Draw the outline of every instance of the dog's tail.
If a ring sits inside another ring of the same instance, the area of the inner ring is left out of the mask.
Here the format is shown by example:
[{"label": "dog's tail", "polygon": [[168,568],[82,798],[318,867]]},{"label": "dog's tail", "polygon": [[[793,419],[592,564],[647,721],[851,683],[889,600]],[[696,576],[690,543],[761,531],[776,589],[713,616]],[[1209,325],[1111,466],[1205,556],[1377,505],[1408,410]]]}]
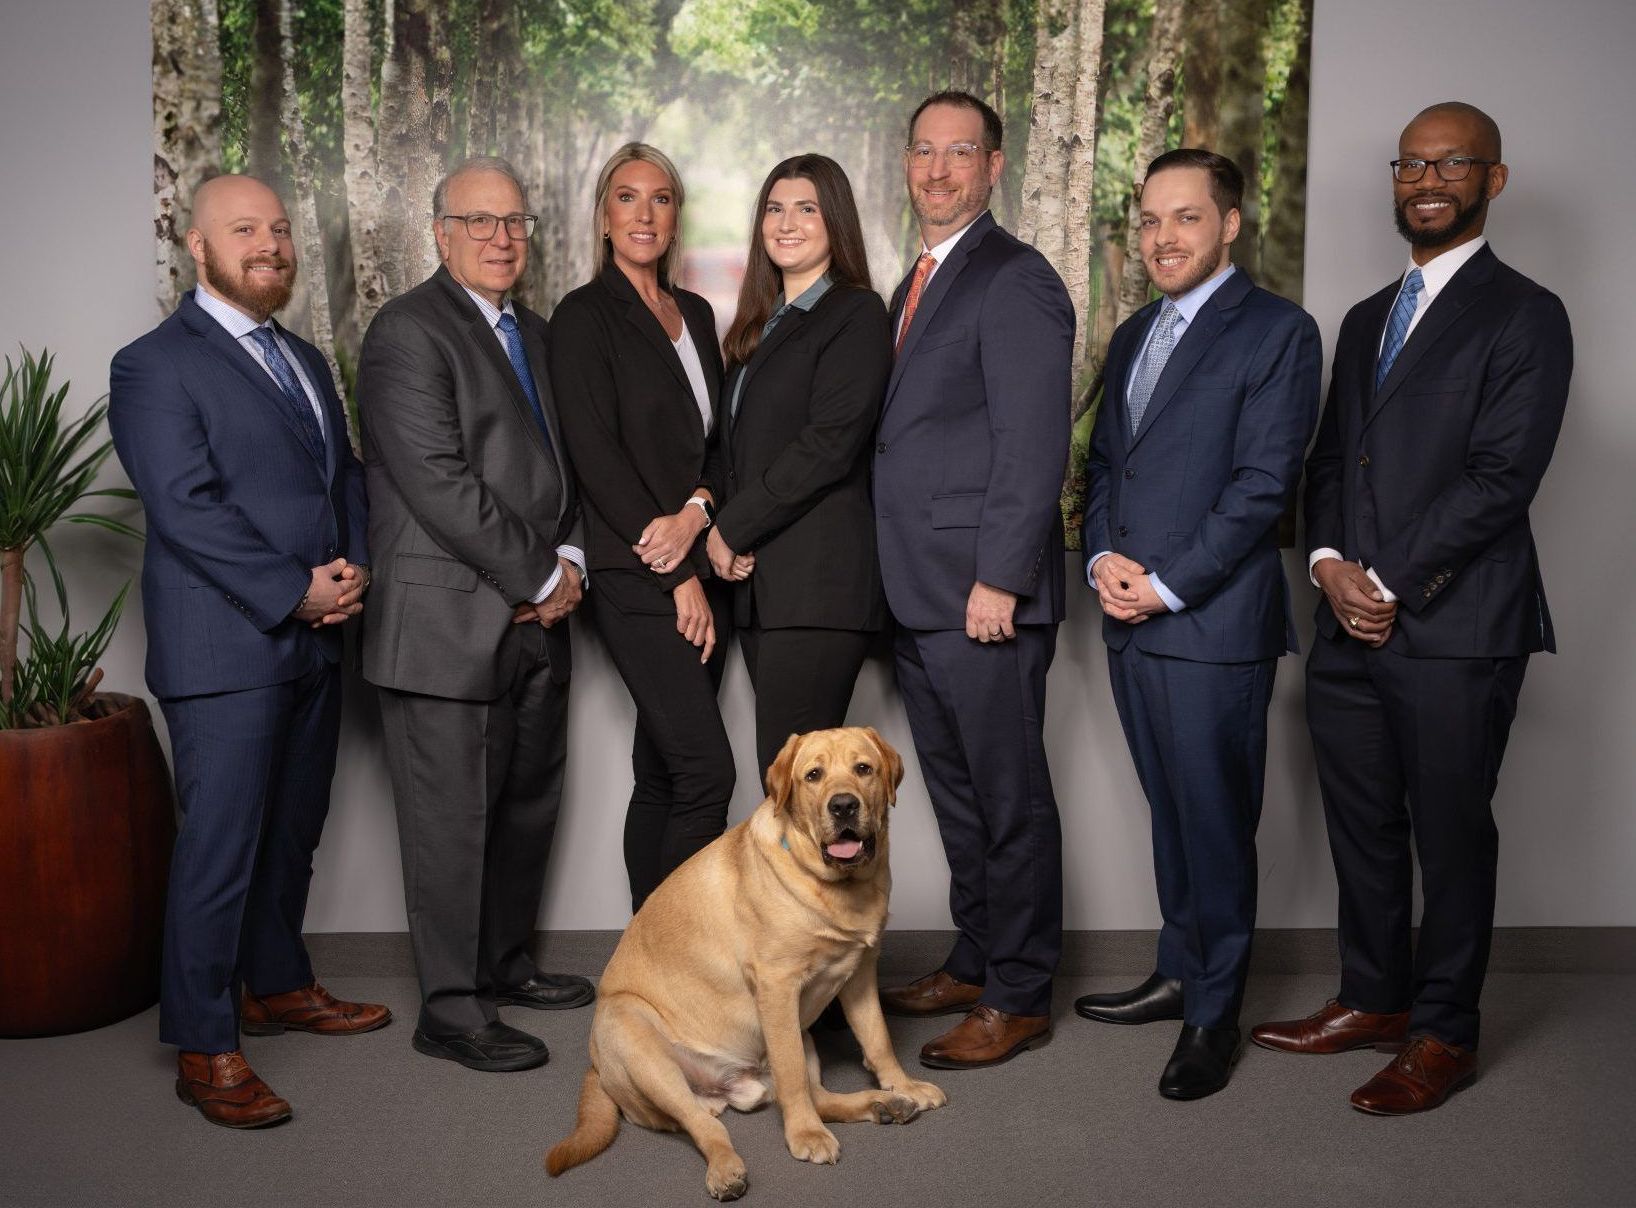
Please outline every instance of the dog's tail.
[{"label": "dog's tail", "polygon": [[549,1151],[545,1160],[546,1171],[554,1177],[597,1156],[612,1144],[620,1128],[620,1113],[616,1103],[603,1087],[595,1066],[586,1071],[579,1098],[577,1122],[573,1132]]}]

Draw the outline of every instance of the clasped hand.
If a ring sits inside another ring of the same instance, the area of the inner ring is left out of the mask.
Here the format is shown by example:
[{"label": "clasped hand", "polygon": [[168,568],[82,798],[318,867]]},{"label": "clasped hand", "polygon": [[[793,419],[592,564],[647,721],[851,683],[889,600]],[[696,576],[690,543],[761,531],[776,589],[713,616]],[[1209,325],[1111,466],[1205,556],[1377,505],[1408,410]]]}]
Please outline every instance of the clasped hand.
[{"label": "clasped hand", "polygon": [[579,569],[573,562],[559,555],[560,576],[557,585],[543,600],[536,603],[526,601],[516,606],[512,620],[513,625],[535,621],[545,628],[550,628],[575,610],[583,598],[583,585]]},{"label": "clasped hand", "polygon": [[1327,556],[1315,563],[1312,569],[1313,576],[1345,633],[1374,647],[1382,646],[1389,638],[1395,623],[1396,603],[1387,601],[1377,585],[1360,564]]},{"label": "clasped hand", "polygon": [[708,522],[703,509],[685,503],[679,512],[654,518],[644,529],[637,543],[631,547],[649,569],[661,574],[675,570],[689,554],[694,541]]},{"label": "clasped hand", "polygon": [[723,580],[740,581],[748,578],[755,568],[755,557],[753,553],[737,554],[727,545],[718,528],[712,528],[707,538],[707,554],[714,573]]},{"label": "clasped hand", "polygon": [[1119,553],[1108,553],[1097,560],[1092,569],[1102,609],[1106,615],[1122,622],[1138,624],[1152,616],[1169,611],[1168,607],[1153,587],[1149,576],[1141,564]]},{"label": "clasped hand", "polygon": [[370,583],[369,571],[363,566],[350,563],[344,558],[337,558],[329,563],[312,568],[310,585],[302,601],[291,615],[315,629],[344,622],[362,611],[362,598]]}]

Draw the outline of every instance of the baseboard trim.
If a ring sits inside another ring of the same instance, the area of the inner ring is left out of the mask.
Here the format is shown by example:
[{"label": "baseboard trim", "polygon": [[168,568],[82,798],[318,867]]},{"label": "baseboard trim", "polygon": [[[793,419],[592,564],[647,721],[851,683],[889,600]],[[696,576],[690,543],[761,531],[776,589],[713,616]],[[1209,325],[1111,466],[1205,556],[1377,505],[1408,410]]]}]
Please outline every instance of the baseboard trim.
[{"label": "baseboard trim", "polygon": [[[1524,927],[1496,929],[1489,968],[1494,973],[1571,974],[1636,974],[1636,927]],[[399,932],[310,933],[305,939],[321,976],[414,976],[414,965],[407,933]],[[1144,974],[1152,970],[1157,932],[1144,930],[1126,931],[1074,931],[1065,933],[1060,975],[1074,977]],[[1252,972],[1266,974],[1336,974],[1340,970],[1334,929],[1269,929],[1256,932],[1251,961]],[[543,968],[597,975],[605,965],[622,933],[611,930],[538,932],[537,948]],[[882,942],[881,971],[888,978],[923,973],[939,966],[953,943],[953,931],[889,931]]]}]

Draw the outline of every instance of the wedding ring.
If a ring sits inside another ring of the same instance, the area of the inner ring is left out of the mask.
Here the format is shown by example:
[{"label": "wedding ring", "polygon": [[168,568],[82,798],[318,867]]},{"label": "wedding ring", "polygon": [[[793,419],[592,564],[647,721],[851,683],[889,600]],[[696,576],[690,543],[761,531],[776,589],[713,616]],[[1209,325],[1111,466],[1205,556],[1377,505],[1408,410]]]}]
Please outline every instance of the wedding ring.
[{"label": "wedding ring", "polygon": [[[663,570],[667,567],[667,560],[663,558],[655,560],[654,566],[658,569]],[[1353,624],[1356,625],[1356,620],[1354,619]]]},{"label": "wedding ring", "polygon": [[1361,619],[1356,616],[1349,617],[1349,625],[1354,629],[1358,629]]},{"label": "wedding ring", "polygon": [[1003,636],[1003,631],[998,629],[990,631],[991,638],[998,638]]}]

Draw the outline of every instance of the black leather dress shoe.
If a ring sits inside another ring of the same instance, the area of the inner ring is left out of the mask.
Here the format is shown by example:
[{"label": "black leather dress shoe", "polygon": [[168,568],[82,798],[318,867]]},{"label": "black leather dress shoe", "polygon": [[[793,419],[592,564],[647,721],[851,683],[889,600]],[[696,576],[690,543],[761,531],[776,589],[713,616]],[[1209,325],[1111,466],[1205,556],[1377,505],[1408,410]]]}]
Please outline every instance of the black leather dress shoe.
[{"label": "black leather dress shoe", "polygon": [[1081,1016],[1098,1021],[1123,1024],[1142,1024],[1165,1020],[1179,1020],[1183,1018],[1183,986],[1180,980],[1166,978],[1156,972],[1140,985],[1129,991],[1081,996],[1075,1001],[1074,1008]]},{"label": "black leather dress shoe", "polygon": [[453,1061],[470,1069],[488,1072],[508,1072],[535,1068],[547,1062],[549,1053],[543,1040],[496,1020],[476,1031],[456,1034],[430,1034],[416,1029],[411,1044],[419,1053]]},{"label": "black leather dress shoe", "polygon": [[1242,1049],[1241,1031],[1236,1025],[1217,1028],[1204,1028],[1185,1025],[1159,1083],[1159,1094],[1169,1099],[1190,1100],[1204,1097],[1223,1089],[1228,1083],[1233,1065]]},{"label": "black leather dress shoe", "polygon": [[595,991],[591,982],[577,975],[557,975],[541,973],[516,986],[496,987],[495,1001],[500,1005],[517,1005],[543,1010],[557,1010],[581,1007],[594,1001]]}]

